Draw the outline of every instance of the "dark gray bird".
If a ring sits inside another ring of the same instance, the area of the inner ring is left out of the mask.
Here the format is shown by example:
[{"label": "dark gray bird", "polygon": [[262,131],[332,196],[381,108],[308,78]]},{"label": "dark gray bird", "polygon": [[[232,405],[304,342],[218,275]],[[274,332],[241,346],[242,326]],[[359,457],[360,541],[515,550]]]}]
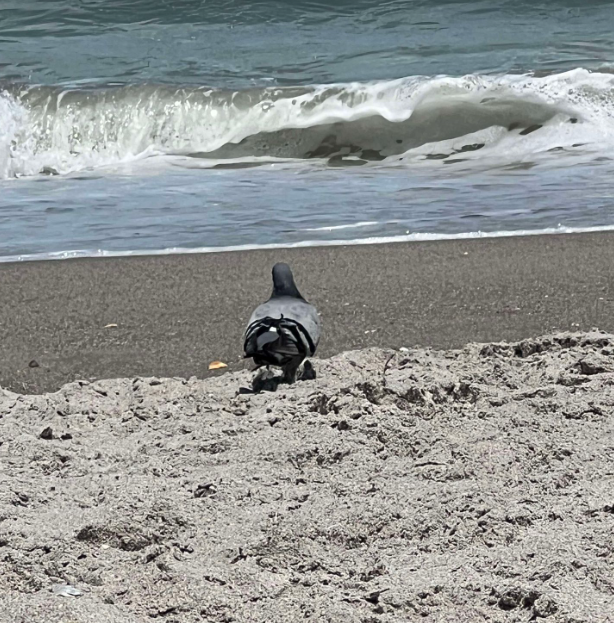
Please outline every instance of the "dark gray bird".
[{"label": "dark gray bird", "polygon": [[269,299],[255,309],[251,316],[244,334],[244,350],[246,358],[252,358],[258,366],[273,366],[282,368],[284,381],[290,383],[295,381],[298,368],[306,357],[314,356],[320,337],[321,325],[316,308],[305,300],[296,287],[290,267],[284,263],[276,263],[272,270],[273,284],[273,291]]}]

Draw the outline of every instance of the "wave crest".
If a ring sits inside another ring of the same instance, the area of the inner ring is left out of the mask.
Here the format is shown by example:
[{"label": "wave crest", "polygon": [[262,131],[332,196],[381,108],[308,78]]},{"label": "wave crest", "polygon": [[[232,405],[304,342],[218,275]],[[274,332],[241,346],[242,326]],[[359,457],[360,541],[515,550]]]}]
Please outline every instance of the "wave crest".
[{"label": "wave crest", "polygon": [[152,155],[197,157],[200,166],[223,166],[227,162],[275,159],[325,159],[331,164],[361,164],[388,159],[457,161],[459,152],[465,160],[509,154],[517,159],[556,148],[571,148],[579,143],[611,147],[614,143],[614,75],[576,70],[546,77],[514,76],[489,77],[479,76],[425,78],[417,77],[377,83],[228,91],[148,85],[107,87],[92,90],[7,86],[0,97],[0,176],[11,177],[70,172],[140,159]]}]

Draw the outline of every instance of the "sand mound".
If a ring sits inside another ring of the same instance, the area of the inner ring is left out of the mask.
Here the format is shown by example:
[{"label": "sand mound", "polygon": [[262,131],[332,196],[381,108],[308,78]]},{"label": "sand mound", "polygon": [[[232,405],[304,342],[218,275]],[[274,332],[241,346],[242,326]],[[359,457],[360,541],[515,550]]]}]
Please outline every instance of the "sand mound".
[{"label": "sand mound", "polygon": [[[511,344],[470,345],[461,351],[358,351],[315,362],[319,378],[258,395],[238,393],[251,379],[247,371],[207,380],[131,379],[71,383],[52,395],[26,396],[0,391],[0,620],[13,623],[257,621],[424,622],[540,621],[572,623],[614,621],[614,336],[596,333],[552,336]],[[81,596],[61,596],[58,586],[68,584],[82,592]]]}]

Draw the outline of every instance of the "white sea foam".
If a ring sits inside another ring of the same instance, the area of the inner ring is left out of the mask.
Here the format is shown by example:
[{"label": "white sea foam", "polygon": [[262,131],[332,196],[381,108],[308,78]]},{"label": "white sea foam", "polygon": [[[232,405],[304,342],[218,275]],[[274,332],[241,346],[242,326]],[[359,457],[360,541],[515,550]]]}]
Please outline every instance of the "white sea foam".
[{"label": "white sea foam", "polygon": [[380,224],[376,221],[365,221],[355,223],[332,226],[327,226],[312,228],[305,228],[300,231],[307,232],[332,231],[362,228],[376,225]]},{"label": "white sea foam", "polygon": [[49,87],[8,88],[0,97],[0,177],[15,177],[72,172],[138,160],[153,155],[199,157],[199,164],[214,166],[231,158],[240,161],[274,158],[290,159],[351,157],[365,160],[441,167],[441,161],[470,163],[477,160],[504,164],[542,156],[557,157],[553,152],[614,153],[614,75],[580,69],[544,77],[522,75],[446,77],[413,77],[392,81],[286,88],[255,89],[237,92],[149,85],[72,90]]}]

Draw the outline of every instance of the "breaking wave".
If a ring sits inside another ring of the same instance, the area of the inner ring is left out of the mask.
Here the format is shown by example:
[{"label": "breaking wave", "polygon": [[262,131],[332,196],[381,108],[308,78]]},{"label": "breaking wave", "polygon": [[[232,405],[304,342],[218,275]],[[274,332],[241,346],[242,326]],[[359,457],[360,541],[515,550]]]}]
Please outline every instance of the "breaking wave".
[{"label": "breaking wave", "polygon": [[381,161],[438,165],[464,161],[514,162],[544,154],[578,151],[602,154],[614,147],[614,75],[578,70],[543,77],[519,76],[412,77],[393,81],[232,91],[147,85],[79,89],[41,86],[5,85],[0,95],[0,177],[6,178],[48,174],[64,174],[157,156],[172,157],[204,167],[244,166],[282,159],[323,161],[332,166],[349,166]]}]

